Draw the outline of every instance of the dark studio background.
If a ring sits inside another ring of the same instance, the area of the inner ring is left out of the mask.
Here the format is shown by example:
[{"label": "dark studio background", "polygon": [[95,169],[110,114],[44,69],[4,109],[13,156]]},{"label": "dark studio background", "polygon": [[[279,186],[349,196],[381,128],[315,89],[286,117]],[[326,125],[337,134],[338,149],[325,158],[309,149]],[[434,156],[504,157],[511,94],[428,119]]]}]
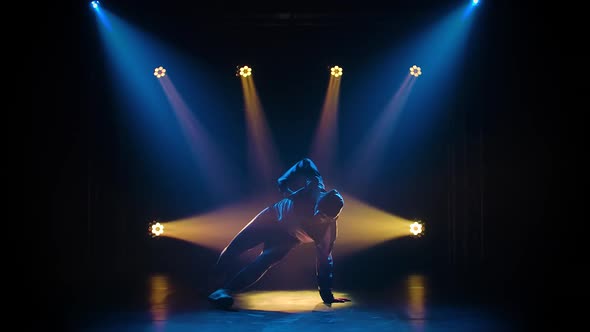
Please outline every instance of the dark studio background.
[{"label": "dark studio background", "polygon": [[[337,266],[341,285],[370,288],[407,271],[420,270],[445,278],[489,284],[489,294],[530,300],[560,297],[560,292],[545,293],[553,281],[569,278],[552,276],[567,265],[559,253],[568,246],[544,232],[546,225],[558,232],[557,207],[551,196],[556,169],[555,156],[561,145],[556,111],[559,89],[552,76],[539,68],[558,59],[558,49],[545,47],[554,37],[546,34],[540,12],[512,3],[485,1],[472,28],[450,102],[441,110],[438,124],[429,132],[400,138],[418,139],[414,152],[404,162],[385,155],[384,165],[395,165],[396,172],[382,171],[378,179],[366,185],[371,191],[363,198],[378,208],[410,218],[416,216],[432,221],[430,231],[421,243],[411,240],[392,241],[340,261]],[[50,299],[66,302],[80,296],[79,287],[103,280],[132,280],[151,271],[166,271],[188,280],[213,261],[218,253],[169,239],[154,241],[146,236],[146,222],[156,217],[169,220],[213,209],[216,203],[199,196],[199,180],[189,189],[178,179],[163,180],[147,167],[143,152],[119,120],[120,108],[109,89],[108,63],[104,60],[93,14],[84,1],[67,8],[52,8],[47,12],[62,18],[50,20],[35,42],[34,53],[40,61],[33,100],[36,174],[48,193],[42,201],[48,205],[42,224],[48,244],[41,252],[43,267],[38,271],[47,277]],[[237,64],[250,63],[257,71],[256,84],[283,164],[289,165],[306,155],[322,103],[327,81],[316,74],[335,62],[343,65],[349,91],[363,87],[363,66],[383,58],[391,48],[391,40],[404,39],[404,33],[458,1],[428,1],[377,3],[340,3],[337,11],[330,5],[295,2],[259,5],[218,1],[215,5],[177,1],[125,1],[108,4],[121,16],[180,49],[200,63],[212,80],[207,84],[219,88],[209,99],[228,110],[226,119],[217,114],[204,115],[204,121],[230,142],[245,137],[241,92],[232,71]],[[360,117],[358,99],[343,97],[338,156],[342,160],[372,118]],[[244,175],[235,193],[238,199],[256,191],[257,181]],[[226,152],[246,166],[245,148],[231,144]],[[313,18],[271,15],[278,12],[318,14]],[[293,80],[280,70],[289,65],[297,74]],[[325,47],[324,40],[334,38],[334,46]],[[378,266],[372,263],[386,260],[396,263]]]}]

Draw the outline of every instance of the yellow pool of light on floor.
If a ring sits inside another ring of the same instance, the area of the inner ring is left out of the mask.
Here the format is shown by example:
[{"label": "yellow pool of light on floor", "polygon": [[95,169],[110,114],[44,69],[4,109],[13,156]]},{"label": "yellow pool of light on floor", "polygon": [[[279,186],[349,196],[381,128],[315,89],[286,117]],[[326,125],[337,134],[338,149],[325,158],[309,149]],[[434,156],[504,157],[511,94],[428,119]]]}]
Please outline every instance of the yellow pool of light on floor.
[{"label": "yellow pool of light on floor", "polygon": [[[294,290],[284,291],[277,290],[273,291],[254,291],[242,293],[235,296],[236,305],[242,309],[251,310],[286,312],[292,312],[331,311],[350,307],[354,301],[342,303],[334,303],[330,305],[324,304],[321,299],[317,290]],[[340,298],[338,297],[351,298],[347,294],[334,292],[334,298]]]}]

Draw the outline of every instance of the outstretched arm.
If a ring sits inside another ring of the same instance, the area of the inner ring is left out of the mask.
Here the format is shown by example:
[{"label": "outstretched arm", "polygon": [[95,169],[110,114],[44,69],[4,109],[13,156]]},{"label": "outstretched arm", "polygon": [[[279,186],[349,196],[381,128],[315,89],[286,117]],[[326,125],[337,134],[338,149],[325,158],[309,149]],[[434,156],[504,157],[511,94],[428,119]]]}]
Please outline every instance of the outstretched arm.
[{"label": "outstretched arm", "polygon": [[308,158],[305,158],[296,163],[277,180],[279,190],[284,196],[288,196],[298,189],[294,190],[290,187],[295,179],[299,177],[304,177],[305,181],[305,187],[316,187],[320,190],[325,190],[323,180],[316,165],[314,164],[312,160]]},{"label": "outstretched arm", "polygon": [[336,222],[332,222],[329,226],[323,237],[316,245],[316,273],[319,292],[324,303],[347,302],[351,300],[344,298],[334,298],[332,291],[333,279],[333,264],[332,251],[337,233],[337,226]]}]

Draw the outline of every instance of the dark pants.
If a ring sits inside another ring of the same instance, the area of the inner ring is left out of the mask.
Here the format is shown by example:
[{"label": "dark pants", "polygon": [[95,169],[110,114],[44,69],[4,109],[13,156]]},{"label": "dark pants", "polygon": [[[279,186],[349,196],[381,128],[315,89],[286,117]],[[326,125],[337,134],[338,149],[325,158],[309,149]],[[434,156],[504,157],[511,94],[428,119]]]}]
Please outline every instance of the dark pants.
[{"label": "dark pants", "polygon": [[242,290],[250,286],[260,279],[271,267],[277,263],[288,254],[290,250],[297,246],[299,242],[296,238],[288,234],[276,219],[276,214],[272,209],[266,208],[255,217],[239,232],[222,252],[217,262],[216,269],[219,273],[223,273],[231,263],[235,262],[240,255],[250,249],[260,244],[264,244],[262,252],[258,255],[256,259],[247,265],[234,276],[225,282],[222,287],[234,292]]}]

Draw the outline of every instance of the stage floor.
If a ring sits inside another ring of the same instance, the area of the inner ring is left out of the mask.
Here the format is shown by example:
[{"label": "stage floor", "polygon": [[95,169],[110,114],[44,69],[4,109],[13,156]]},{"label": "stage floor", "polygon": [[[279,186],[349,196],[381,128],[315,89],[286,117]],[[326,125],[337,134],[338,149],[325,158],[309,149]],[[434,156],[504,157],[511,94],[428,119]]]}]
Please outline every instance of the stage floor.
[{"label": "stage floor", "polygon": [[140,278],[129,278],[125,280],[94,281],[86,284],[71,285],[66,293],[56,294],[63,303],[53,308],[59,330],[70,331],[277,331],[402,331],[491,331],[529,331],[529,311],[525,302],[518,301],[521,297],[513,293],[502,294],[481,290],[473,285],[462,287],[456,283],[451,285],[420,274],[410,274],[399,278],[386,287],[370,285],[349,290],[335,289],[335,295],[351,298],[351,303],[335,303],[330,307],[322,304],[315,289],[272,289],[254,288],[236,296],[235,304],[231,310],[221,310],[211,307],[206,298],[209,290],[163,273],[152,273]]}]

